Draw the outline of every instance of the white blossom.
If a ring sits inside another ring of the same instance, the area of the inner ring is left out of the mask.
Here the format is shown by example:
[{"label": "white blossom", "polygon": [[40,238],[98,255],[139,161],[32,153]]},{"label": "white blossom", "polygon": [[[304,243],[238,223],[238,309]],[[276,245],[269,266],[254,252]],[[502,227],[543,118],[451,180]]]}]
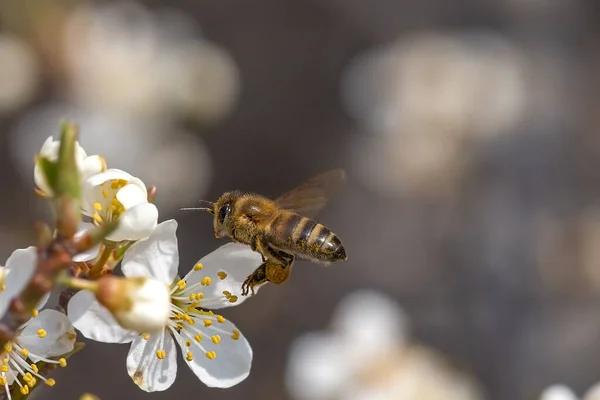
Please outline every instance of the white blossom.
[{"label": "white blossom", "polygon": [[0,317],[4,315],[9,306],[11,300],[20,294],[31,278],[35,270],[37,256],[37,252],[35,246],[31,246],[25,249],[16,249],[7,260],[5,267],[0,267]]},{"label": "white blossom", "polygon": [[118,219],[119,227],[112,233],[105,238],[111,241],[137,240],[148,237],[157,226],[158,212],[156,206],[148,201],[148,193],[145,184],[139,179],[119,169],[109,169],[85,180],[83,186],[82,212],[92,218],[94,224],[99,225]]},{"label": "white blossom", "polygon": [[142,334],[122,328],[107,308],[100,305],[91,292],[81,291],[72,298],[68,306],[68,314],[75,327],[87,338],[108,343],[132,343],[126,362],[128,372],[134,382],[143,390],[149,392],[167,390],[173,383],[177,374],[176,343],[180,348],[185,362],[198,378],[211,387],[230,387],[244,380],[249,374],[252,358],[252,348],[234,324],[210,310],[239,304],[246,298],[241,296],[241,286],[246,277],[261,263],[261,257],[246,246],[230,243],[202,258],[181,280],[176,277],[179,261],[176,233],[177,224],[173,219],[158,225],[150,237],[134,244],[125,254],[122,264],[122,271],[126,277],[146,277],[156,279],[171,286],[170,320],[160,332],[152,334]]},{"label": "white blossom", "polygon": [[[75,145],[75,161],[82,181],[95,174],[97,174],[106,170],[106,163],[103,157],[98,155],[89,156],[76,140]],[[58,160],[60,144],[60,140],[54,140],[51,135],[45,141],[38,155],[40,157],[46,158],[54,162]],[[39,193],[44,196],[52,196],[53,193],[41,169],[40,164],[36,159],[34,170],[34,181],[39,189]]]}]

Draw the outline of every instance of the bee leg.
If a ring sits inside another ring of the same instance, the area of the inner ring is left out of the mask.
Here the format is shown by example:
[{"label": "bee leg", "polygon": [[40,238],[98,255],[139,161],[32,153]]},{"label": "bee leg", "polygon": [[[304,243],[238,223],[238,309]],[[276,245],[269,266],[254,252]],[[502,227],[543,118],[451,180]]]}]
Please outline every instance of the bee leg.
[{"label": "bee leg", "polygon": [[267,263],[263,263],[243,282],[242,287],[242,295],[247,296],[250,290],[252,293],[254,296],[254,286],[259,285],[267,281],[266,272],[266,267]]}]

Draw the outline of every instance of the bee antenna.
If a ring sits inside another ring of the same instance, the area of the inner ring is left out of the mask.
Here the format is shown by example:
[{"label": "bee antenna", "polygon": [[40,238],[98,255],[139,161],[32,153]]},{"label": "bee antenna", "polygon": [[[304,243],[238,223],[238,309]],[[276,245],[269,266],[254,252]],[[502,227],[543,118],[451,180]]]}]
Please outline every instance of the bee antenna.
[{"label": "bee antenna", "polygon": [[195,208],[180,208],[179,211],[204,211],[214,214],[214,210],[212,208],[202,207],[199,207]]}]

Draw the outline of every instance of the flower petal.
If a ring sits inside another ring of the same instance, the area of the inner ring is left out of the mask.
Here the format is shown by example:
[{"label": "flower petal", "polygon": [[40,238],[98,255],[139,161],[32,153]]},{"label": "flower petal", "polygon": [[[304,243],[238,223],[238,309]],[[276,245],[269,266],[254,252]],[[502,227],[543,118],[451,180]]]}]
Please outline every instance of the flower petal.
[{"label": "flower petal", "polygon": [[350,378],[349,371],[345,362],[345,350],[334,336],[320,333],[308,333],[299,338],[292,344],[285,376],[285,382],[288,389],[295,399],[320,399],[335,398],[338,392]]},{"label": "flower petal", "polygon": [[134,184],[128,184],[116,192],[116,197],[127,210],[139,204],[147,202],[147,192],[142,188],[138,185]]},{"label": "flower petal", "polygon": [[51,195],[53,193],[52,190],[46,180],[46,178],[43,173],[42,170],[37,163],[36,163],[34,167],[34,181],[36,185],[43,193],[47,195]]},{"label": "flower petal", "polygon": [[[126,364],[128,372],[134,382],[143,390],[147,392],[163,391],[169,388],[173,383],[176,377],[177,369],[177,351],[173,340],[171,336],[163,330],[159,333],[152,335],[146,341],[142,336],[138,336],[133,342],[129,351]],[[156,352],[163,349],[165,353],[165,359],[159,359]]]},{"label": "flower petal", "polygon": [[540,398],[542,400],[577,400],[577,396],[575,394],[571,389],[566,386],[562,385],[553,385],[544,390]]},{"label": "flower petal", "polygon": [[150,203],[143,203],[126,210],[119,219],[119,226],[116,231],[107,237],[108,240],[116,241],[131,240],[137,240],[149,237],[157,225],[158,215],[158,210],[154,204]]},{"label": "flower petal", "polygon": [[35,308],[35,309],[40,310],[45,306],[51,295],[51,292],[48,292],[43,296],[37,304]]},{"label": "flower petal", "polygon": [[98,155],[94,155],[85,158],[79,166],[80,171],[82,179],[86,179],[92,176],[100,173],[106,170],[106,163],[103,157]]},{"label": "flower petal", "polygon": [[[80,253],[73,257],[73,262],[83,262],[92,260],[97,257],[99,251],[102,244],[99,244],[84,252]],[[93,224],[86,222],[81,222],[75,235],[74,234],[74,239],[77,240],[87,233],[90,229],[91,230],[95,228]]]},{"label": "flower petal", "polygon": [[[249,375],[251,367],[253,355],[252,349],[244,336],[240,332],[238,340],[234,340],[231,336],[216,332],[211,334],[219,334],[221,338],[220,344],[214,344],[208,337],[200,343],[205,350],[201,349],[197,344],[187,348],[184,343],[179,343],[184,352],[191,351],[194,359],[186,362],[190,368],[199,379],[209,387],[227,388],[235,385],[242,381]],[[236,328],[234,324],[227,320],[218,324],[219,328],[231,333]],[[207,333],[207,329],[202,322],[198,319],[193,326],[198,330]],[[212,360],[207,357],[206,352],[216,352],[216,357]]]},{"label": "flower petal", "polygon": [[[55,310],[46,309],[40,312],[36,318],[32,318],[25,327],[19,336],[18,341],[20,345],[28,350],[34,355],[41,357],[52,357],[65,354],[73,350],[76,337],[75,331],[67,316],[62,313]],[[45,330],[47,335],[41,339],[36,332],[41,329]]]},{"label": "flower petal", "polygon": [[99,174],[94,175],[88,178],[85,183],[88,186],[98,186],[104,183],[109,180],[116,180],[120,179],[124,180],[129,181],[133,178],[130,174],[122,170],[118,169],[107,169],[107,170]]},{"label": "flower petal", "polygon": [[68,302],[68,316],[74,327],[82,333],[84,337],[101,342],[110,343],[128,343],[135,339],[136,333],[122,328],[107,309],[100,305],[96,300],[93,293],[81,290]]},{"label": "flower petal", "polygon": [[[248,246],[236,243],[227,243],[198,261],[203,266],[202,270],[190,274],[186,280],[187,287],[193,285],[201,281],[206,276],[210,277],[212,283],[203,290],[205,299],[210,299],[210,302],[206,302],[205,306],[212,309],[216,309],[238,305],[251,296],[241,296],[241,285],[246,279],[262,262],[261,256],[257,253],[252,251]],[[227,291],[238,298],[237,302],[232,303],[223,295],[223,291]],[[219,276],[218,274],[224,272],[226,276],[222,274]],[[255,292],[260,288],[255,287]],[[222,275],[226,278],[221,279]]]},{"label": "flower petal", "polygon": [[49,158],[57,157],[60,143],[59,141],[54,142],[53,136],[49,136],[45,141],[42,146],[40,150],[39,155],[44,157]]},{"label": "flower petal", "polygon": [[124,275],[128,277],[137,277],[142,276],[156,279],[168,285],[172,283],[177,273],[179,261],[178,247],[176,234],[177,224],[176,220],[167,220],[158,225],[151,235],[146,239],[140,240],[128,249],[125,254],[122,263],[122,270]]},{"label": "flower petal", "polygon": [[28,283],[32,276],[35,270],[35,266],[37,258],[37,250],[33,245],[25,249],[18,249],[13,252],[7,261],[4,272],[6,276],[4,284],[6,286],[5,290],[0,293],[0,316],[5,313],[9,305],[10,301],[22,291]]}]

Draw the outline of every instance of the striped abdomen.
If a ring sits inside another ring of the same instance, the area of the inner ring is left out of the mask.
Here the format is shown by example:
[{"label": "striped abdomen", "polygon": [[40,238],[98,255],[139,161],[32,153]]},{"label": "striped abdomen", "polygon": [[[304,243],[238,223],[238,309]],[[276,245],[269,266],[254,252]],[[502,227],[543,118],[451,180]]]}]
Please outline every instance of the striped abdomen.
[{"label": "striped abdomen", "polygon": [[290,212],[281,212],[273,221],[270,228],[271,238],[273,244],[282,250],[292,253],[304,258],[308,258],[312,260],[327,263],[346,260],[346,252],[339,238],[325,226],[316,222],[309,218]]}]

